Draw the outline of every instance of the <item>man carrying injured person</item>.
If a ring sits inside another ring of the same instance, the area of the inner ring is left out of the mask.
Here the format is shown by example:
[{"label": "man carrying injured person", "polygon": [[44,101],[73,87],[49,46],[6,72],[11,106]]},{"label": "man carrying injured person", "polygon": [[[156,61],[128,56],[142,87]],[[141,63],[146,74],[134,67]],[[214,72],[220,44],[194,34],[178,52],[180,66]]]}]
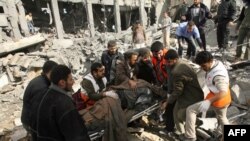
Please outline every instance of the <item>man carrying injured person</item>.
[{"label": "man carrying injured person", "polygon": [[195,103],[203,100],[204,98],[203,92],[199,84],[198,79],[196,73],[192,67],[186,62],[183,60],[179,59],[178,53],[175,50],[171,49],[166,53],[165,58],[171,70],[171,71],[168,76],[171,76],[172,81],[169,82],[173,84],[171,84],[173,88],[172,93],[171,91],[170,96],[167,101],[167,104],[171,104],[176,101],[173,112],[174,117],[174,121],[176,129],[175,133],[179,135],[184,134],[185,130],[184,128],[184,124],[186,117],[186,108],[191,105]]},{"label": "man carrying injured person", "polygon": [[196,134],[195,126],[197,115],[198,114],[202,112],[205,112],[211,107],[215,113],[219,123],[221,130],[223,126],[224,125],[229,124],[229,122],[226,116],[227,110],[228,107],[231,102],[231,96],[229,86],[229,79],[228,72],[225,67],[220,61],[216,60],[214,60],[212,54],[206,51],[201,51],[203,52],[198,53],[196,58],[195,61],[205,72],[206,70],[205,82],[210,92],[203,101],[194,104],[188,107],[186,111],[186,120],[185,131],[186,129],[185,135],[183,140],[186,141],[194,141],[197,139]]}]

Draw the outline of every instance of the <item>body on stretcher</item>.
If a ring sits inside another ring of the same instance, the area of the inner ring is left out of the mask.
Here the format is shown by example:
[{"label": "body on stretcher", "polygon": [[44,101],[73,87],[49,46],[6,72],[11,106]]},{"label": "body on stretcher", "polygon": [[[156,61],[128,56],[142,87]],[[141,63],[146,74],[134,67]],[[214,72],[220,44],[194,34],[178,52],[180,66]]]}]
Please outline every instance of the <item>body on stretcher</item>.
[{"label": "body on stretcher", "polygon": [[[156,103],[142,111],[134,115],[129,121],[129,123],[136,120],[145,115],[149,115],[154,111],[159,108],[160,108],[160,102],[156,102]],[[104,132],[104,130],[100,130],[102,131],[90,132],[89,131],[89,136],[91,140],[92,141],[93,141],[103,136]]]}]

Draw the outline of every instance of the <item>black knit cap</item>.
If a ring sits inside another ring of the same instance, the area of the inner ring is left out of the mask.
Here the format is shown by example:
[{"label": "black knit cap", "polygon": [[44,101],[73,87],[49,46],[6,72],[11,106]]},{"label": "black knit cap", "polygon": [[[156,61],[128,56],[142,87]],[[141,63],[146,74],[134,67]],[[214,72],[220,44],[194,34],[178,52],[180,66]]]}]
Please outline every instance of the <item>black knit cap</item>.
[{"label": "black knit cap", "polygon": [[173,49],[169,49],[171,50],[168,50],[165,56],[165,59],[168,60],[178,59],[179,57],[177,51]]},{"label": "black knit cap", "polygon": [[163,49],[163,44],[159,41],[154,42],[151,46],[151,51],[153,52],[157,52]]}]

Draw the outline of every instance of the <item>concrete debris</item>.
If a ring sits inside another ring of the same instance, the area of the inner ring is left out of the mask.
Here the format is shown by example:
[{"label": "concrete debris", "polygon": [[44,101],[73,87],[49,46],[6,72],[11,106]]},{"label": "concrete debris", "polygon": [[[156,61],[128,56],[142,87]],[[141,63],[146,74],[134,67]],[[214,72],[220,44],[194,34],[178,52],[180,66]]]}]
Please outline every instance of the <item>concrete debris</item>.
[{"label": "concrete debris", "polygon": [[143,140],[150,141],[163,141],[165,140],[160,137],[154,134],[147,132],[142,132],[140,136]]},{"label": "concrete debris", "polygon": [[1,75],[0,73],[0,89],[4,86],[8,85],[9,83],[8,77],[6,73],[2,73]]}]

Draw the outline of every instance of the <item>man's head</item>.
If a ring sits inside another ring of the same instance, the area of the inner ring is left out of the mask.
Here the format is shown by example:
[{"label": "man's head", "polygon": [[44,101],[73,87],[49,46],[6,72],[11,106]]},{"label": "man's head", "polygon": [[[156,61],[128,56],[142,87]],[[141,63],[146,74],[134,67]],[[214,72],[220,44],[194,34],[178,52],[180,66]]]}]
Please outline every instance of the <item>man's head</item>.
[{"label": "man's head", "polygon": [[63,65],[59,65],[57,66],[52,70],[51,75],[51,82],[58,86],[59,87],[65,90],[66,91],[72,91],[72,87],[74,83],[74,80],[72,76],[71,71],[67,66]]},{"label": "man's head", "polygon": [[50,61],[46,61],[43,66],[42,69],[42,74],[46,75],[47,78],[50,79],[50,77],[52,69],[58,65],[56,62],[52,61],[48,60]]},{"label": "man's head", "polygon": [[196,57],[195,60],[195,62],[199,65],[200,65],[201,68],[205,71],[209,71],[211,68],[213,61],[213,57],[211,53],[207,51],[201,51],[203,52],[199,52]]},{"label": "man's head", "polygon": [[187,24],[187,32],[192,32],[195,25],[196,24],[192,21],[189,21]]},{"label": "man's head", "polygon": [[115,40],[110,40],[112,41],[109,41],[107,46],[108,48],[108,53],[112,55],[114,55],[117,51],[117,44]]},{"label": "man's head", "polygon": [[159,60],[161,60],[161,58],[162,58],[164,54],[163,53],[163,44],[159,41],[154,42],[151,46],[151,51],[154,57],[155,57]]},{"label": "man's head", "polygon": [[129,51],[124,54],[126,61],[129,65],[130,67],[134,67],[137,61],[138,57],[139,54],[137,52],[133,51]]},{"label": "man's head", "polygon": [[169,16],[168,10],[167,12],[166,10],[163,14],[163,15],[165,18]]},{"label": "man's head", "polygon": [[194,0],[194,5],[198,6],[201,2],[200,0]]},{"label": "man's head", "polygon": [[178,53],[177,54],[176,50],[171,49],[169,50],[168,51],[165,56],[165,60],[166,59],[168,64],[170,67],[174,67],[174,66],[177,62],[179,58]]},{"label": "man's head", "polygon": [[100,64],[102,63],[96,62],[92,64],[91,67],[91,73],[95,79],[102,79],[105,75],[105,69],[104,65]]},{"label": "man's head", "polygon": [[182,0],[183,4],[187,4],[187,0],[183,0],[183,2]]},{"label": "man's head", "polygon": [[139,56],[140,60],[144,62],[148,62],[151,61],[151,51],[147,48],[143,48],[139,50]]}]

